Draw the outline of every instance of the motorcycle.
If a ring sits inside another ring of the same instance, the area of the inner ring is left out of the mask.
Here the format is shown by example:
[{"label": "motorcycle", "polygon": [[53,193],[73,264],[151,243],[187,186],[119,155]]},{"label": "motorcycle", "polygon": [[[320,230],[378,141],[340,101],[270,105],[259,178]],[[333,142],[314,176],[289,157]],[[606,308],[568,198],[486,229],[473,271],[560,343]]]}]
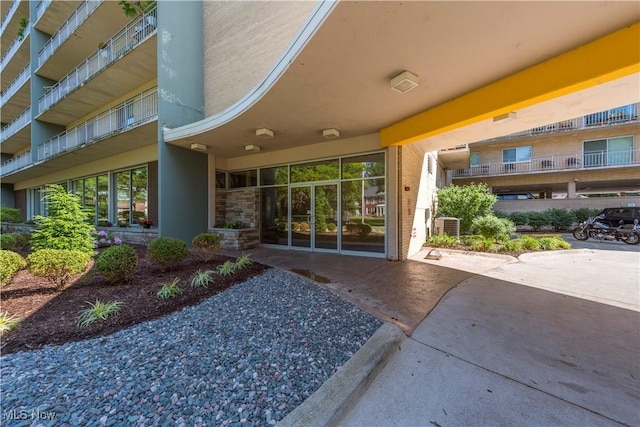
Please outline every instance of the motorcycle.
[{"label": "motorcycle", "polygon": [[573,232],[573,236],[578,240],[584,241],[591,238],[601,241],[604,240],[611,240],[622,241],[627,244],[636,245],[640,243],[640,228],[638,219],[635,219],[632,228],[624,228],[624,221],[621,220],[618,227],[613,227],[599,221],[604,218],[604,215],[599,215],[594,217],[590,217],[585,221],[579,224]]}]

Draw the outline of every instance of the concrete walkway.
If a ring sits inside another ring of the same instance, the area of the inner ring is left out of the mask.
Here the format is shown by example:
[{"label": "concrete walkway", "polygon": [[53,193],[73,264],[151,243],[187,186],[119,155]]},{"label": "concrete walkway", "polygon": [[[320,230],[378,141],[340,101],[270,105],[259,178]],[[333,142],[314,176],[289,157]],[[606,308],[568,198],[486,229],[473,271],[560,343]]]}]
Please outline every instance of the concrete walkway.
[{"label": "concrete walkway", "polygon": [[[640,425],[640,252],[583,249],[523,255],[518,258],[441,250],[441,259],[425,259],[426,250],[402,263],[376,259],[312,253],[256,249],[249,251],[254,260],[312,277],[345,298],[381,318],[400,327],[408,336],[399,341],[390,333],[388,343],[363,347],[364,357],[354,359],[372,360],[372,354],[387,352],[370,375],[358,373],[363,385],[339,397],[335,393],[339,379],[330,387],[321,387],[301,413],[307,417],[292,417],[282,425],[328,425],[365,426],[541,425]],[[335,375],[353,379],[342,370]],[[335,399],[347,400],[337,406]]]}]

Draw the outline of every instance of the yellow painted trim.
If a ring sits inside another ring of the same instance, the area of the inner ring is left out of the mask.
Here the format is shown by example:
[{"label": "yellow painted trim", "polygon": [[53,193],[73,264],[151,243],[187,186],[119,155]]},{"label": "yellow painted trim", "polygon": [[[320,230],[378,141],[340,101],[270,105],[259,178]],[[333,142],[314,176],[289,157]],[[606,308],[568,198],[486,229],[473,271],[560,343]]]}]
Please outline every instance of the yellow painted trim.
[{"label": "yellow painted trim", "polygon": [[640,21],[627,27],[541,63],[521,71],[455,99],[405,119],[381,130],[380,137],[382,146],[403,145],[482,121],[503,114],[514,111],[640,72]]}]

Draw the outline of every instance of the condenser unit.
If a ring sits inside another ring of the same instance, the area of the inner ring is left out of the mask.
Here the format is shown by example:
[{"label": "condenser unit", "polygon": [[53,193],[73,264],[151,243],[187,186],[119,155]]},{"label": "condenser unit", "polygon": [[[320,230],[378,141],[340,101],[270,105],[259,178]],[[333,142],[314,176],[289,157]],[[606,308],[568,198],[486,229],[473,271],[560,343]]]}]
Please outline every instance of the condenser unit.
[{"label": "condenser unit", "polygon": [[460,233],[460,220],[457,218],[444,217],[440,217],[435,219],[436,234],[440,235],[445,234],[452,236],[459,237]]}]

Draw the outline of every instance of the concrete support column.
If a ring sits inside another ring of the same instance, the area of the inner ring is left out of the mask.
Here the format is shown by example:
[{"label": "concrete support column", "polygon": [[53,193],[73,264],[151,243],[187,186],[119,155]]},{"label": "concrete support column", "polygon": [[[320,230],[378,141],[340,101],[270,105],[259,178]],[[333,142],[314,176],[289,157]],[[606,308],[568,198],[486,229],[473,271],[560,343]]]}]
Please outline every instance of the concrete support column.
[{"label": "concrete support column", "polygon": [[576,183],[575,181],[571,181],[567,183],[567,198],[572,199],[576,198]]}]

